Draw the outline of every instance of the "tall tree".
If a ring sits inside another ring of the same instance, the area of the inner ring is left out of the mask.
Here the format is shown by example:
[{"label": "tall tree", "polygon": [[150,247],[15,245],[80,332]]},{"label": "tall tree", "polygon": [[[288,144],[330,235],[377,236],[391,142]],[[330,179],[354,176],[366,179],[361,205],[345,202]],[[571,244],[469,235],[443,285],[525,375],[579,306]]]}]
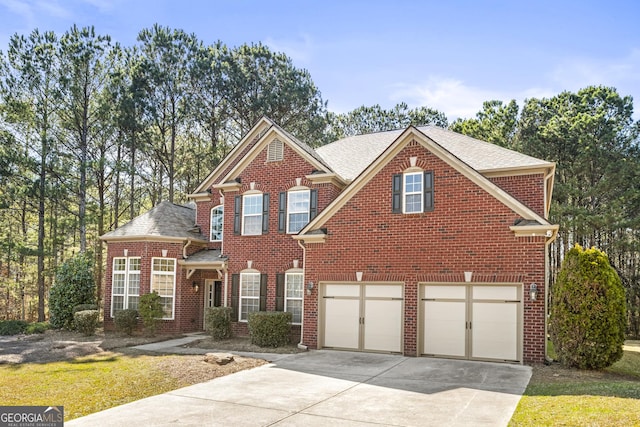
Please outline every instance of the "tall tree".
[{"label": "tall tree", "polygon": [[237,141],[243,135],[263,116],[267,116],[299,138],[313,145],[320,143],[325,124],[326,104],[322,99],[320,92],[313,82],[308,71],[294,67],[292,60],[282,53],[275,53],[262,44],[244,45],[230,51],[228,59],[228,78],[225,90]]},{"label": "tall tree", "polygon": [[407,103],[401,103],[387,111],[377,104],[370,107],[362,106],[343,114],[329,113],[327,134],[329,142],[335,140],[350,136],[405,128],[411,125],[417,126],[432,125],[447,128],[448,122],[444,113],[424,106],[409,110]]},{"label": "tall tree", "polygon": [[[143,68],[149,83],[149,92],[147,96],[149,111],[153,121],[156,140],[154,146],[158,162],[157,169],[159,184],[163,181],[162,177],[166,174],[168,181],[168,198],[170,202],[174,202],[178,144],[186,117],[186,111],[190,96],[188,70],[187,62],[193,49],[197,48],[197,40],[195,35],[189,35],[181,30],[175,30],[155,24],[151,29],[145,29],[140,32],[138,39],[141,43],[144,63]],[[158,188],[158,202],[162,197],[162,188]]]},{"label": "tall tree", "polygon": [[87,174],[91,159],[90,152],[93,144],[103,130],[108,127],[103,125],[108,121],[101,95],[108,83],[109,71],[112,67],[110,53],[110,36],[97,36],[93,27],[79,28],[75,25],[60,38],[60,80],[62,92],[63,107],[61,113],[63,126],[69,133],[69,140],[66,144],[70,155],[74,157],[79,177],[75,190],[78,200],[78,213],[80,252],[84,253],[87,249]]},{"label": "tall tree", "polygon": [[450,128],[451,130],[505,147],[516,149],[515,140],[517,129],[519,108],[515,100],[511,100],[508,104],[504,104],[500,100],[484,101],[482,110],[476,114],[476,118],[470,119],[458,119],[451,124]]},{"label": "tall tree", "polygon": [[12,36],[9,43],[7,71],[3,79],[3,96],[6,103],[20,113],[16,118],[20,125],[21,135],[18,136],[25,142],[28,152],[33,153],[36,179],[35,190],[37,201],[38,222],[37,241],[37,271],[38,321],[45,321],[45,237],[46,203],[50,195],[49,190],[51,166],[51,158],[55,153],[53,132],[58,108],[58,97],[59,89],[57,80],[59,63],[57,55],[58,43],[56,35],[51,32],[41,33],[35,29],[28,37],[17,35]]}]

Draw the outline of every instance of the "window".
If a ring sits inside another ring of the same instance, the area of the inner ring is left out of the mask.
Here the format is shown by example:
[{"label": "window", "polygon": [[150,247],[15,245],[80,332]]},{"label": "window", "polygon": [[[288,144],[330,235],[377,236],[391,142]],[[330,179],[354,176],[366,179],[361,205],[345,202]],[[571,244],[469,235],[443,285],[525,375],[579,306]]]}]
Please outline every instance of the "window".
[{"label": "window", "polygon": [[303,190],[292,190],[280,193],[278,216],[278,228],[279,232],[286,232],[290,234],[298,233],[303,228],[312,220],[314,219],[317,214],[318,197],[317,190],[301,189]]},{"label": "window", "polygon": [[222,241],[223,235],[223,226],[224,208],[221,204],[211,209],[210,226],[210,241],[215,242]]},{"label": "window", "polygon": [[302,321],[303,288],[303,273],[286,273],[285,278],[285,293],[284,310],[292,314],[292,324],[300,324]]},{"label": "window", "polygon": [[419,172],[420,173],[408,173],[404,174],[404,194],[403,198],[404,206],[403,212],[407,213],[419,213],[423,211],[423,174]]},{"label": "window", "polygon": [[267,150],[267,162],[282,161],[284,152],[284,145],[282,141],[275,139],[268,145]]},{"label": "window", "polygon": [[303,190],[301,191],[292,191],[288,192],[287,211],[287,233],[297,233],[309,222],[310,200],[310,190]]},{"label": "window", "polygon": [[240,273],[240,314],[239,321],[247,321],[250,313],[259,311],[260,307],[260,299],[261,277],[260,273]]},{"label": "window", "polygon": [[125,309],[137,309],[140,289],[140,258],[113,258],[112,287],[111,316],[113,317],[117,311]]},{"label": "window", "polygon": [[174,313],[175,290],[176,268],[176,260],[169,258],[152,258],[151,284],[150,291],[159,293],[163,311],[163,319],[174,319]]},{"label": "window", "polygon": [[420,172],[410,172],[394,175],[392,183],[392,211],[395,213],[403,213],[408,214],[432,211],[434,207],[434,196],[433,171]]},{"label": "window", "polygon": [[242,235],[257,235],[262,234],[262,194],[255,194],[253,195],[247,195],[243,196],[243,228]]}]

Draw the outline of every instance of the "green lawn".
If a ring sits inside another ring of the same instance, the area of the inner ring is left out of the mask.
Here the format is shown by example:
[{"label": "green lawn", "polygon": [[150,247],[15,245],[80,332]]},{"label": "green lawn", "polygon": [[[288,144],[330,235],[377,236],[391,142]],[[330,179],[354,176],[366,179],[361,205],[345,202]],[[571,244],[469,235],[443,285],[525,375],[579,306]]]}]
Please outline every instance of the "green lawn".
[{"label": "green lawn", "polygon": [[625,351],[622,359],[611,367],[603,371],[582,371],[574,369],[566,369],[556,366],[534,366],[534,374],[510,422],[511,426],[640,426],[640,351]]},{"label": "green lawn", "polygon": [[5,406],[22,405],[52,406],[64,405],[65,421],[95,412],[181,387],[185,384],[177,378],[173,378],[163,371],[159,365],[163,359],[180,356],[134,356],[112,353],[105,355],[84,357],[70,361],[36,364],[0,365],[0,402]]}]

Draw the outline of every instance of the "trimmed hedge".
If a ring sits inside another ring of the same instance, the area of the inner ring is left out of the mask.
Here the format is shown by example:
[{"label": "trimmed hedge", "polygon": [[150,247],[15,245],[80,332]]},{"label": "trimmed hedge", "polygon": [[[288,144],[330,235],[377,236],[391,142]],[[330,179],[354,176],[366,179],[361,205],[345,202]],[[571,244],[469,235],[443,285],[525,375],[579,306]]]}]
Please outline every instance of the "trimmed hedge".
[{"label": "trimmed hedge", "polygon": [[57,268],[55,282],[50,291],[49,300],[49,307],[50,323],[53,328],[73,329],[74,314],[73,308],[82,304],[92,304],[95,300],[95,283],[93,273],[93,259],[90,253],[83,253],[69,259]]},{"label": "trimmed hedge", "polygon": [[74,321],[75,329],[81,333],[86,336],[90,336],[94,335],[99,323],[99,310],[83,310],[75,313],[74,316]]},{"label": "trimmed hedge", "polygon": [[595,248],[585,250],[577,244],[566,255],[552,291],[549,331],[558,359],[564,366],[585,369],[601,369],[611,365],[622,357],[626,325],[626,303],[625,292],[618,274],[610,264],[606,254]]},{"label": "trimmed hedge", "polygon": [[248,325],[252,343],[262,347],[278,347],[288,344],[290,341],[291,326],[290,325],[292,317],[290,312],[264,312],[262,311],[250,313],[248,319]]},{"label": "trimmed hedge", "polygon": [[137,327],[138,323],[138,311],[134,309],[124,309],[116,312],[114,316],[114,322],[116,330],[130,336]]},{"label": "trimmed hedge", "polygon": [[219,340],[227,339],[232,337],[231,318],[233,310],[231,307],[213,307],[208,309],[207,307],[205,319],[205,328],[214,339]]},{"label": "trimmed hedge", "polygon": [[154,291],[154,292],[140,296],[139,300],[138,311],[143,323],[145,330],[149,336],[153,336],[155,335],[158,323],[162,320],[163,312],[161,302],[161,298],[158,293]]}]

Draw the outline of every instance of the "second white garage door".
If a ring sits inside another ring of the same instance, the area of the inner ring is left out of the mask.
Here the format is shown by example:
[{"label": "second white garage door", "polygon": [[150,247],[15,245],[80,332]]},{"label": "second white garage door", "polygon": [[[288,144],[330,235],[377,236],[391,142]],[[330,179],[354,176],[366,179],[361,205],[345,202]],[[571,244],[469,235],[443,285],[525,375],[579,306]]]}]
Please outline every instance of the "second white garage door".
[{"label": "second white garage door", "polygon": [[322,286],[321,307],[322,316],[321,327],[321,347],[366,351],[395,352],[402,352],[403,308],[403,286],[399,284],[383,284],[350,283],[346,284],[326,284]]},{"label": "second white garage door", "polygon": [[427,355],[472,359],[510,361],[521,361],[522,309],[521,285],[462,285],[430,284],[421,286],[421,306],[422,354]]}]

